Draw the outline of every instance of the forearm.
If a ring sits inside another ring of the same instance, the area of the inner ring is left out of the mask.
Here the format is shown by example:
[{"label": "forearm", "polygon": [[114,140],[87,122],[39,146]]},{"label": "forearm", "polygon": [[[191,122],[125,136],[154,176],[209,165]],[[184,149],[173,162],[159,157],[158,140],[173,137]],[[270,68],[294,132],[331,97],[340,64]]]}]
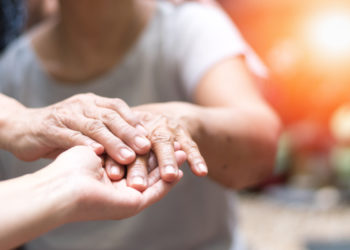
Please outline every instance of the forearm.
[{"label": "forearm", "polygon": [[0,93],[0,107],[2,107],[0,114],[0,149],[10,150],[11,146],[10,145],[11,141],[15,141],[17,139],[15,135],[16,131],[17,131],[16,127],[17,125],[13,118],[19,115],[20,111],[24,111],[25,107],[14,99],[6,96]]},{"label": "forearm", "polygon": [[197,143],[209,169],[209,176],[223,185],[235,189],[241,189],[256,184],[271,174],[274,164],[280,126],[279,120],[273,113],[265,107],[260,110],[246,109],[242,107],[231,108],[207,108],[197,107],[197,124],[195,129],[191,132],[194,139]]},{"label": "forearm", "polygon": [[6,181],[0,182],[0,198],[4,204],[0,206],[0,219],[1,223],[0,232],[0,249],[8,249],[13,248],[30,240],[66,222],[66,216],[68,212],[69,203],[69,199],[64,199],[64,182],[63,178],[55,177],[47,173],[46,169],[35,173]]},{"label": "forearm", "polygon": [[274,163],[279,131],[280,122],[276,115],[266,105],[250,104],[246,106],[214,107],[205,107],[182,102],[172,102],[174,103],[153,104],[137,107],[139,110],[155,112],[174,118],[186,129],[197,144],[209,168],[209,176],[223,185],[231,188],[238,189],[246,187],[257,183],[267,176],[271,174]]}]

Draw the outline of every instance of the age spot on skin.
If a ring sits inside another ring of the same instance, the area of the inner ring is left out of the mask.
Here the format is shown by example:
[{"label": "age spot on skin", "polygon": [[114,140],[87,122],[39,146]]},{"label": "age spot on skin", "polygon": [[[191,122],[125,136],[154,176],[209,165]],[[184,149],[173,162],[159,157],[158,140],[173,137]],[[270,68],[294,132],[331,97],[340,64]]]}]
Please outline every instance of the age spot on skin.
[{"label": "age spot on skin", "polygon": [[222,169],[226,170],[228,167],[226,164],[222,166]]}]

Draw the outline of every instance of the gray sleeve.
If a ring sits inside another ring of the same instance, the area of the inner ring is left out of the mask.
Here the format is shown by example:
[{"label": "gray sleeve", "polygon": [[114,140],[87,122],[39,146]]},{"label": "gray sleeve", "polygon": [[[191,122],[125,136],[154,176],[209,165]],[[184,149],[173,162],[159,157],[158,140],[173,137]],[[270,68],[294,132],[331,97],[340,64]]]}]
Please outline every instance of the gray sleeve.
[{"label": "gray sleeve", "polygon": [[208,70],[216,64],[227,58],[239,55],[247,55],[251,51],[242,38],[238,30],[228,16],[220,10],[215,8],[202,6],[197,4],[186,4],[179,12],[177,22],[177,32],[179,39],[179,47],[176,53],[177,61],[181,82],[187,98],[191,99],[194,90],[199,81]]},{"label": "gray sleeve", "polygon": [[0,60],[0,93],[6,94],[5,93],[5,82],[7,82],[6,79],[6,75],[7,77],[6,71],[8,71],[7,66],[5,62],[5,56],[3,55],[1,55]]},{"label": "gray sleeve", "polygon": [[6,179],[4,171],[4,167],[2,159],[0,157],[0,181],[5,180]]},{"label": "gray sleeve", "polygon": [[12,43],[4,52],[0,57],[0,93],[13,97],[16,93],[16,89],[19,89],[18,83],[22,84],[23,80],[23,69],[22,71],[23,62],[25,59],[25,54],[27,54],[28,48],[28,44],[29,40],[27,40],[26,36],[23,36],[12,42]]}]

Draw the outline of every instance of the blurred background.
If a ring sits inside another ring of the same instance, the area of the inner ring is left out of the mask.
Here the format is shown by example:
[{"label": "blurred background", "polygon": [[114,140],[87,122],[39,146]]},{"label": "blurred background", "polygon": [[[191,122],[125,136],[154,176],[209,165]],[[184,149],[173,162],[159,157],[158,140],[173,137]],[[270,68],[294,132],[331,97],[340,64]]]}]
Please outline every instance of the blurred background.
[{"label": "blurred background", "polygon": [[270,78],[262,88],[264,94],[283,120],[285,127],[285,131],[281,139],[276,168],[276,176],[260,186],[242,194],[239,212],[244,235],[253,249],[325,249],[329,250],[350,249],[350,101],[350,1],[322,0],[220,0],[219,2],[239,27],[244,37],[264,62],[270,72]]},{"label": "blurred background", "polygon": [[[350,249],[350,0],[232,0],[217,0],[238,26],[244,37],[269,69],[269,79],[261,87],[262,92],[284,122],[285,130],[281,138],[277,160],[275,176],[255,188],[240,193],[239,217],[243,235],[247,240],[251,250],[331,250]],[[28,11],[24,18],[24,29],[30,28],[44,18],[55,14],[57,6],[55,0],[26,0]],[[22,0],[1,0],[10,3]],[[21,20],[16,20],[16,25],[21,25]]]}]

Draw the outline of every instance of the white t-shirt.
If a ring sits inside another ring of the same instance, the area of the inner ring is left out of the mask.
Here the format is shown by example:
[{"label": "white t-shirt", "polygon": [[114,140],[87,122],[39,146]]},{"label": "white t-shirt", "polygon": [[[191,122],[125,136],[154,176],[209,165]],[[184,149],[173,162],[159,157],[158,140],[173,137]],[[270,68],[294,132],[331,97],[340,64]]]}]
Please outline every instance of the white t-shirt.
[{"label": "white t-shirt", "polygon": [[[226,58],[244,54],[249,50],[240,36],[237,30],[227,16],[218,10],[193,3],[184,4],[176,7],[166,2],[157,2],[157,11],[138,41],[119,64],[104,75],[83,84],[75,85],[64,84],[53,79],[40,67],[40,63],[33,50],[28,36],[21,37],[5,52],[0,62],[0,92],[15,98],[28,107],[40,107],[49,105],[79,93],[92,92],[101,96],[122,98],[131,106],[147,103],[173,101],[190,101],[192,93],[203,74],[217,63]],[[208,179],[195,177],[186,166],[184,170],[185,174],[180,183],[162,200],[135,217],[119,221],[100,221],[68,224],[50,232],[27,244],[27,249],[50,250],[100,249],[105,250],[115,249],[128,250],[169,250],[206,249],[215,250],[234,249],[236,244],[234,211],[232,203],[234,194]],[[48,164],[49,160],[41,160],[34,162],[22,162],[7,152],[0,151],[0,179],[11,178],[35,171]]]}]

